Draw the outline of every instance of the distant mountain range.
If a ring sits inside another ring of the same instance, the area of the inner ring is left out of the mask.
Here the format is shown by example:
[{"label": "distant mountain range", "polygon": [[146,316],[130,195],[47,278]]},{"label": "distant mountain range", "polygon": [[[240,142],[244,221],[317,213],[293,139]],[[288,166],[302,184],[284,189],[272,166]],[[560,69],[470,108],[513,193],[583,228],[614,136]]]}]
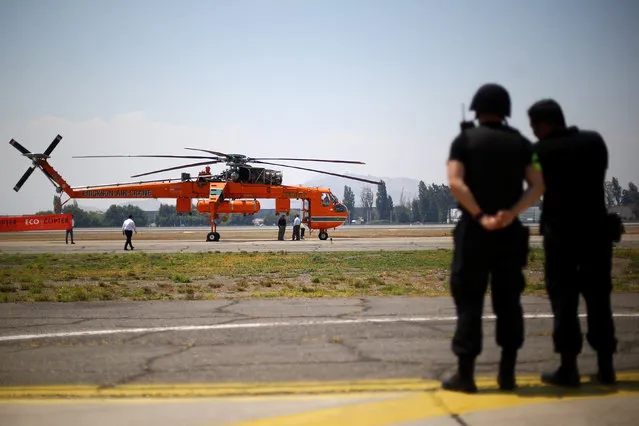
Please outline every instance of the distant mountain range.
[{"label": "distant mountain range", "polygon": [[[361,192],[364,187],[370,187],[375,196],[377,189],[376,185],[348,179],[326,175],[304,182],[302,186],[330,188],[333,193],[341,201],[343,200],[344,190],[344,186],[349,186],[355,195],[355,206],[361,206],[360,198]],[[418,196],[418,189],[419,181],[414,179],[406,178],[396,178],[384,177],[382,179],[386,185],[387,193],[392,197],[394,206],[400,205],[400,200],[403,196],[404,201],[409,203]],[[175,205],[175,200],[167,199],[158,200],[154,199],[143,199],[141,200],[129,200],[121,202],[115,202],[116,205],[131,205],[136,206],[145,211],[157,211],[161,204]],[[267,209],[275,208],[274,200],[260,200],[261,207]],[[107,210],[89,206],[84,206],[79,203],[79,205],[83,210],[90,211],[102,211]],[[379,179],[377,177],[360,175],[352,175],[350,176],[373,180]]]}]

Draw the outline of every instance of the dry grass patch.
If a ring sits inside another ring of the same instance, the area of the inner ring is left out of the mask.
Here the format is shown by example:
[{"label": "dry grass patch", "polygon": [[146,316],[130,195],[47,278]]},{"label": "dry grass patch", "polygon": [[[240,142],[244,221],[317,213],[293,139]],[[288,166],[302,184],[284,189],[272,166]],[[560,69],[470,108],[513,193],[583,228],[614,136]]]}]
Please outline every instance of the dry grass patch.
[{"label": "dry grass patch", "polygon": [[[303,253],[186,253],[150,254],[146,253],[116,254],[27,255],[17,254],[0,254],[0,302],[119,300],[191,300],[243,297],[331,297],[396,295],[417,296],[449,295],[449,270],[452,252],[448,250],[424,250],[418,251]],[[615,291],[639,291],[639,250],[616,249],[613,269]],[[544,292],[543,250],[532,249],[526,273],[528,294]]]}]

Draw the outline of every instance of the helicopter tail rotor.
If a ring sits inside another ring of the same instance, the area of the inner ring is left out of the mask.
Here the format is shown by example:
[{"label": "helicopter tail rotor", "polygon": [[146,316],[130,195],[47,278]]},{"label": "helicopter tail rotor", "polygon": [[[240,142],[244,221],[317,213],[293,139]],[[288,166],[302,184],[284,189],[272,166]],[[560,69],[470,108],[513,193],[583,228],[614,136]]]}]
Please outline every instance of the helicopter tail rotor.
[{"label": "helicopter tail rotor", "polygon": [[62,139],[62,135],[57,135],[55,139],[51,143],[44,152],[40,154],[31,152],[19,143],[13,139],[11,139],[10,144],[32,161],[32,166],[27,169],[26,171],[14,187],[14,191],[18,192],[31,175],[36,168],[40,168],[53,183],[52,177],[40,166],[39,161],[46,160],[57,146]]}]

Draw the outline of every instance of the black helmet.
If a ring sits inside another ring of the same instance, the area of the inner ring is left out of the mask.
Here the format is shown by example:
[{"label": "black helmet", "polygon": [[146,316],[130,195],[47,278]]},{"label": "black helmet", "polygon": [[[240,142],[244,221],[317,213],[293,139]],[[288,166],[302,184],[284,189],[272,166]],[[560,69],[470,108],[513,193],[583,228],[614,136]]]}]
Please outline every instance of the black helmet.
[{"label": "black helmet", "polygon": [[498,84],[491,83],[482,85],[477,91],[471,102],[469,109],[477,114],[481,114],[485,113],[490,114],[495,114],[504,117],[510,117],[511,109],[511,103],[508,91],[502,86]]}]

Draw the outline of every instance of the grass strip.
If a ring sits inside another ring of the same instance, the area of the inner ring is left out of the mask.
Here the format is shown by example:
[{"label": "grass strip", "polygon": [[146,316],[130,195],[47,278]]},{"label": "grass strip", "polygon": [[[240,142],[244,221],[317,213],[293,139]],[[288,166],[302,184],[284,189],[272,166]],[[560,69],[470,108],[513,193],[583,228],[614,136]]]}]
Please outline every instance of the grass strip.
[{"label": "grass strip", "polygon": [[[449,295],[449,273],[452,249],[434,250],[360,252],[294,253],[285,251],[225,253],[213,251],[194,253],[58,254],[0,254],[0,303],[50,301],[65,302],[107,300],[201,300],[221,298],[343,297],[399,295],[410,296],[436,296]],[[613,280],[614,292],[639,292],[639,249],[614,249]],[[544,254],[543,249],[531,249],[528,266],[525,271],[527,281],[526,294],[545,293],[543,272]]]}]

